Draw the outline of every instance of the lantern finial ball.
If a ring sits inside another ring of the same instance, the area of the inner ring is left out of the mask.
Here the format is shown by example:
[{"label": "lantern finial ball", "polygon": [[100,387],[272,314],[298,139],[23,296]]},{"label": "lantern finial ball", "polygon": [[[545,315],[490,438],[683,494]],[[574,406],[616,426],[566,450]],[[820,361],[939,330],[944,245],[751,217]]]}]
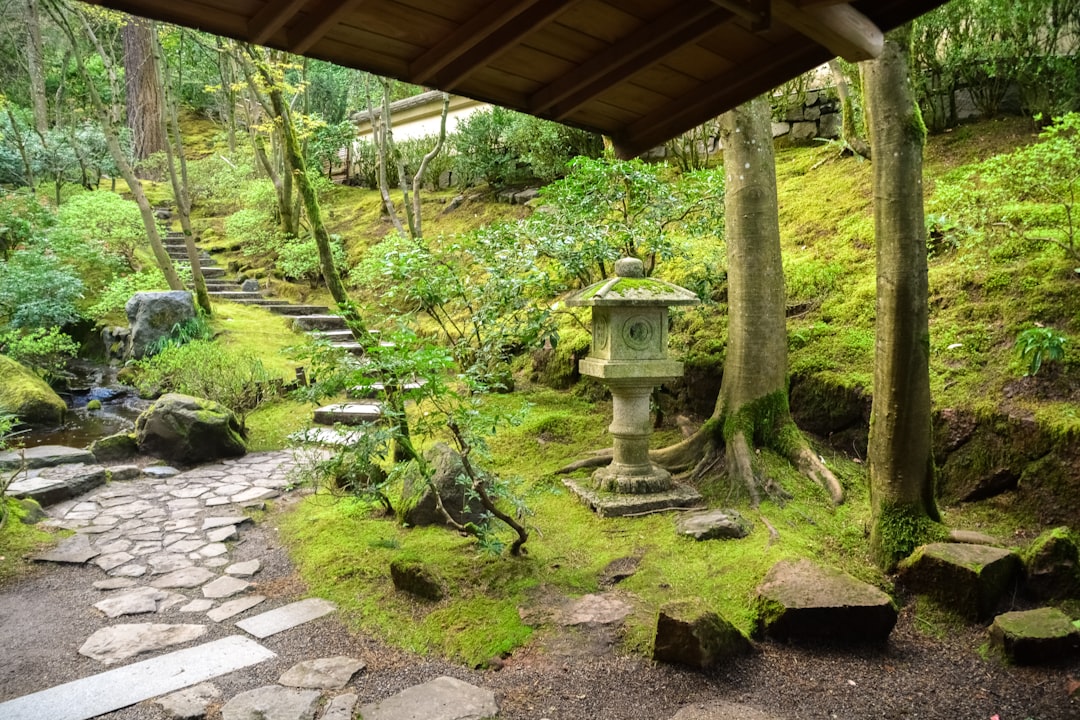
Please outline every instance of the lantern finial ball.
[{"label": "lantern finial ball", "polygon": [[644,278],[645,276],[643,263],[640,259],[632,257],[625,257],[617,260],[614,267],[615,275],[619,277],[632,278]]}]

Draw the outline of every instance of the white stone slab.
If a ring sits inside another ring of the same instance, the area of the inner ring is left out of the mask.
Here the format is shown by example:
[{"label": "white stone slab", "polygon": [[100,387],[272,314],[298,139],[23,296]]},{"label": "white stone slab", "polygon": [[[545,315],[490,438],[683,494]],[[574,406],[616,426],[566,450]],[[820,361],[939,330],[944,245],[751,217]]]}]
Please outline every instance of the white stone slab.
[{"label": "white stone slab", "polygon": [[8,720],[85,720],[208,680],[272,658],[277,655],[247,637],[233,636],[191,648],[171,653],[71,682],[0,704],[0,718]]},{"label": "white stone slab", "polygon": [[323,616],[336,609],[336,605],[329,601],[318,598],[310,598],[298,602],[292,603],[238,622],[236,626],[256,637],[262,639]]},{"label": "white stone slab", "polygon": [[240,515],[240,516],[235,515],[233,516],[214,516],[205,518],[202,525],[202,530],[209,530],[230,525],[239,525],[250,521],[249,517]]},{"label": "white stone slab", "polygon": [[246,590],[252,586],[250,582],[231,576],[222,576],[204,585],[202,589],[204,597],[212,599],[220,599],[230,597]]},{"label": "white stone slab", "polygon": [[251,595],[228,601],[216,608],[207,612],[207,617],[215,622],[220,622],[247,610],[263,602],[266,598],[260,595]]}]

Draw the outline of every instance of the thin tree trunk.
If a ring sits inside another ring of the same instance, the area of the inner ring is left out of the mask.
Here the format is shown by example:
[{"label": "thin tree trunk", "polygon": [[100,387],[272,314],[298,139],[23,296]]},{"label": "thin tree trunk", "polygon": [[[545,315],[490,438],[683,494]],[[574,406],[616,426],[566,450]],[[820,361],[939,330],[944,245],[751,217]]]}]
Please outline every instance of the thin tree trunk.
[{"label": "thin tree trunk", "polygon": [[19,151],[26,175],[27,184],[32,190],[35,186],[35,178],[33,170],[33,165],[29,155],[23,135],[18,126],[18,121],[11,108],[11,105],[6,103],[5,108],[11,127],[11,131],[17,147]]},{"label": "thin tree trunk", "polygon": [[925,222],[923,209],[922,150],[926,132],[911,90],[909,60],[911,25],[888,34],[882,56],[861,66],[874,159],[873,183],[877,269],[877,290],[874,386],[869,445],[869,463],[872,509],[871,548],[879,564],[888,570],[936,531],[932,522],[940,519],[934,497],[934,471],[931,440],[931,405],[929,371],[928,287]]},{"label": "thin tree trunk", "polygon": [[152,21],[132,16],[122,29],[127,109],[127,124],[132,133],[134,153],[137,160],[144,160],[154,153],[164,151],[167,141],[160,118],[163,112],[163,101],[159,70],[155,59]]},{"label": "thin tree trunk", "polygon": [[369,86],[365,81],[365,91],[371,122],[373,137],[378,157],[378,181],[380,193],[387,213],[399,234],[404,235],[405,230],[397,213],[390,193],[387,172],[387,167],[390,153],[388,141],[391,120],[389,110],[389,87],[386,81],[380,80],[383,88],[383,108],[377,123],[375,116]]},{"label": "thin tree trunk", "polygon": [[446,127],[450,98],[449,93],[442,93],[443,104],[440,121],[440,129],[436,145],[423,158],[419,168],[412,181],[413,224],[415,228],[414,238],[422,238],[422,220],[420,194],[420,189],[429,164],[441,151],[445,142],[446,132]]},{"label": "thin tree trunk", "polygon": [[227,130],[228,145],[230,156],[236,155],[236,121],[235,114],[236,94],[233,88],[233,80],[234,74],[232,64],[232,56],[225,49],[223,40],[217,36],[216,41],[218,52],[218,68],[222,83],[223,107]]},{"label": "thin tree trunk", "polygon": [[838,58],[834,58],[828,63],[839,97],[841,105],[842,128],[841,135],[844,142],[853,152],[867,159],[871,159],[871,149],[868,143],[860,135],[856,126],[853,100],[844,70]]},{"label": "thin tree trunk", "polygon": [[38,7],[38,0],[26,0],[27,44],[27,63],[29,72],[31,101],[35,127],[39,135],[44,135],[48,129],[48,107],[46,93],[44,62],[44,53],[40,23],[40,15]]},{"label": "thin tree trunk", "polygon": [[[149,242],[156,261],[172,291],[185,289],[161,241],[152,208],[139,181],[121,148],[113,125],[108,122],[109,112],[100,97],[78,51],[75,35],[65,16],[55,11],[52,18],[64,31],[75,52],[73,53],[79,72],[85,81],[92,104],[100,118],[107,144],[114,161],[127,182],[140,211]],[[105,51],[83,14],[77,10],[73,13],[79,18],[84,30],[106,63]]]},{"label": "thin tree trunk", "polygon": [[[170,94],[167,79],[167,65],[152,22],[151,23],[152,46],[159,72],[160,93],[163,100],[162,129],[166,139],[165,150],[169,175],[185,240],[185,246],[191,269],[197,304],[207,316],[212,315],[212,307],[201,265],[198,248],[195,244],[190,217],[190,199],[186,165],[176,106]],[[180,165],[180,173],[177,172],[177,157]]]}]

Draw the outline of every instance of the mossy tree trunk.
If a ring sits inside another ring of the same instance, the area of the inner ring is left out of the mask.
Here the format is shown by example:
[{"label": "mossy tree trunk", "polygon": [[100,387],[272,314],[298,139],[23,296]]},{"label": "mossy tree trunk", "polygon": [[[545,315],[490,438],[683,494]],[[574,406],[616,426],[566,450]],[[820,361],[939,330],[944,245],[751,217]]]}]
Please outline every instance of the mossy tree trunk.
[{"label": "mossy tree trunk", "polygon": [[928,289],[925,220],[923,208],[922,151],[926,132],[910,83],[909,57],[911,25],[888,34],[882,56],[861,66],[873,157],[873,184],[877,270],[877,292],[874,385],[868,454],[872,509],[871,547],[879,564],[887,570],[935,532],[934,521],[940,520],[934,497],[934,472],[931,441],[931,409],[929,368]]},{"label": "mossy tree trunk", "polygon": [[811,450],[790,416],[787,391],[787,345],[784,282],[780,242],[776,180],[769,104],[762,96],[722,115],[719,124],[724,155],[726,244],[728,279],[728,341],[721,389],[713,416],[698,435],[657,458],[663,463],[686,451],[702,455],[708,466],[709,457],[725,447],[728,478],[747,487],[753,506],[760,502],[762,490],[777,498],[784,492],[758,468],[753,446],[767,446],[783,454],[809,476],[824,486],[836,504],[844,498],[839,482]]},{"label": "mossy tree trunk", "polygon": [[843,141],[851,151],[867,159],[871,158],[871,149],[868,143],[860,134],[855,118],[855,106],[845,70],[839,58],[833,58],[828,64],[840,100],[842,124],[841,136]]}]

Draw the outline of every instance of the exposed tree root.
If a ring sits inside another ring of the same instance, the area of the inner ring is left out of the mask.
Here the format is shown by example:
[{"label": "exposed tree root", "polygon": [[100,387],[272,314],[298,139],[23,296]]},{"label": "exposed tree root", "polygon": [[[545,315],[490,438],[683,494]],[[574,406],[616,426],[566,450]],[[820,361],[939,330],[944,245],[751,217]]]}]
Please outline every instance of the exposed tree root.
[{"label": "exposed tree root", "polygon": [[767,520],[763,514],[759,513],[759,518],[768,530],[769,532],[769,539],[766,546],[766,549],[770,548],[774,543],[779,541],[780,535],[773,525]]},{"label": "exposed tree root", "polygon": [[824,464],[818,456],[807,444],[792,453],[791,462],[805,475],[828,491],[834,505],[842,504],[844,500],[844,491],[838,479]]}]

